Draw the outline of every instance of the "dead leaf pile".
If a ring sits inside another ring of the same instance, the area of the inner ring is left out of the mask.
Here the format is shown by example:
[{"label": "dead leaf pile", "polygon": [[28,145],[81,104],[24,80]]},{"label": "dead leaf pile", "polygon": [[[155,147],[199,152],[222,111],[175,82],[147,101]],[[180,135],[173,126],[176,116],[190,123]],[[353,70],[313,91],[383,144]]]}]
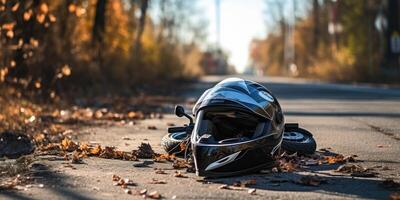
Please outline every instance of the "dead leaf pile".
[{"label": "dead leaf pile", "polygon": [[172,165],[174,169],[185,169],[186,167],[186,172],[193,173],[195,172],[194,164],[191,159],[187,160],[178,158],[173,154],[154,154],[155,157],[152,159],[156,162],[164,162],[166,161],[171,162],[174,164]]},{"label": "dead leaf pile", "polygon": [[156,153],[154,158],[152,159],[156,162],[163,162],[167,161],[172,162],[178,158],[173,154],[158,154]]},{"label": "dead leaf pile", "polygon": [[[66,159],[72,159],[72,163],[80,163],[82,160],[82,158],[89,157],[96,157],[108,159],[115,159],[135,161],[138,160],[135,154],[131,152],[126,152],[118,150],[114,147],[109,147],[107,146],[103,148],[99,145],[92,145],[85,143],[80,144],[71,140],[65,138],[59,143],[51,143],[47,145],[43,146],[39,148],[39,152],[36,154],[43,155],[49,155],[47,154],[56,155],[66,155]],[[72,152],[71,156],[68,156],[67,152]]]},{"label": "dead leaf pile", "polygon": [[376,172],[372,172],[372,169],[366,168],[362,166],[354,164],[344,164],[346,165],[342,165],[337,169],[334,171],[339,172],[349,174],[352,176],[359,177],[374,177],[378,174]]},{"label": "dead leaf pile", "polygon": [[357,162],[356,158],[357,156],[358,155],[346,156],[339,154],[329,155],[325,155],[322,153],[318,152],[312,155],[302,155],[300,156],[295,153],[290,155],[286,154],[286,152],[285,152],[277,158],[277,166],[275,170],[276,171],[272,170],[274,172],[291,172],[299,170],[302,168],[309,166],[327,165],[338,164],[342,164],[350,162]]},{"label": "dead leaf pile", "polygon": [[338,154],[334,156],[326,156],[324,157],[328,164],[337,164],[335,163],[342,164],[348,162],[356,162],[355,157],[357,157],[357,155],[354,155],[345,157],[345,156],[341,154]]}]

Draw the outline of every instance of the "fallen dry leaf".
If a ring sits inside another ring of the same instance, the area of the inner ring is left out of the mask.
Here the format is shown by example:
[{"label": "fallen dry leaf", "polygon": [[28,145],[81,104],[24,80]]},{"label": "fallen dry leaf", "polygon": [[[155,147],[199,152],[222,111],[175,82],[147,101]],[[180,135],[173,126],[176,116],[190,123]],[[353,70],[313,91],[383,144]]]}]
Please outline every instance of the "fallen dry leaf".
[{"label": "fallen dry leaf", "polygon": [[193,165],[189,163],[185,160],[181,159],[176,159],[172,162],[174,162],[173,164],[173,168],[176,169],[191,168],[193,167]]},{"label": "fallen dry leaf", "polygon": [[252,188],[253,189],[249,189],[248,192],[249,194],[254,195],[256,194],[256,189]]},{"label": "fallen dry leaf", "polygon": [[171,154],[155,154],[155,157],[152,159],[156,162],[159,162],[168,161],[172,162],[177,159],[175,155],[173,154],[169,155]]},{"label": "fallen dry leaf", "polygon": [[157,174],[167,174],[164,170],[158,169],[154,172]]},{"label": "fallen dry leaf", "polygon": [[226,184],[220,186],[217,188],[221,189],[234,190],[244,190],[244,188],[235,186],[230,186]]},{"label": "fallen dry leaf", "polygon": [[61,142],[61,149],[66,151],[71,152],[77,150],[79,147],[76,143],[71,140],[67,139],[69,138],[64,138]]},{"label": "fallen dry leaf", "polygon": [[226,184],[220,186],[217,188],[222,189],[229,189],[229,186]]},{"label": "fallen dry leaf", "polygon": [[140,193],[138,194],[143,195],[147,193],[147,189],[143,189],[138,192]]},{"label": "fallen dry leaf", "polygon": [[149,193],[148,192],[147,197],[148,197],[152,199],[160,199],[161,197],[161,195],[156,191],[154,191]]},{"label": "fallen dry leaf", "polygon": [[348,162],[353,162],[356,160],[353,158],[357,156],[349,156],[345,157],[345,156],[341,154],[338,154],[334,156],[325,156],[325,160],[330,164],[335,164],[337,163],[342,164]]},{"label": "fallen dry leaf", "polygon": [[79,152],[75,151],[74,151],[72,155],[71,163],[76,164],[81,164],[83,163],[82,158],[82,156]]},{"label": "fallen dry leaf", "polygon": [[119,176],[114,174],[112,177],[112,180],[114,181],[118,181],[122,178]]},{"label": "fallen dry leaf", "polygon": [[153,184],[165,184],[168,183],[164,180],[158,180],[154,178],[153,178],[151,182],[148,183]]},{"label": "fallen dry leaf", "polygon": [[174,177],[183,178],[188,178],[188,176],[183,175],[181,172],[177,171],[175,171]]}]

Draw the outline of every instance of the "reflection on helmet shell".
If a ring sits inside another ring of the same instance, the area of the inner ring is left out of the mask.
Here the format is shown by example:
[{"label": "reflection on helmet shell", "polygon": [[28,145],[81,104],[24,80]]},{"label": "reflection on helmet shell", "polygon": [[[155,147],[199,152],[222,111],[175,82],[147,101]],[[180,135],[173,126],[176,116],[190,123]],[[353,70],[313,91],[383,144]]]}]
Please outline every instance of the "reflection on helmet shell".
[{"label": "reflection on helmet shell", "polygon": [[271,103],[276,103],[275,99],[271,93],[264,87],[257,83],[250,81],[245,80],[238,78],[229,78],[220,82],[212,88],[207,90],[199,99],[195,105],[193,109],[193,114],[196,115],[199,110],[205,107],[213,105],[215,103],[223,103],[223,101],[229,101],[234,102],[241,105],[246,108],[258,115],[271,120],[273,116],[272,114],[274,110],[271,107]]}]

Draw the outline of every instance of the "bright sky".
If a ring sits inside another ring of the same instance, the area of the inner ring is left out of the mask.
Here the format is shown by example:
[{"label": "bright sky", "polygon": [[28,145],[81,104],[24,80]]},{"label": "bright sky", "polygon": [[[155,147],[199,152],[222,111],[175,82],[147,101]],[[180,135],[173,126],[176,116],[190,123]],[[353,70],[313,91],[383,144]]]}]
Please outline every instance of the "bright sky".
[{"label": "bright sky", "polygon": [[[249,45],[253,37],[257,37],[260,38],[265,36],[265,25],[263,13],[265,4],[263,0],[220,0],[220,43],[223,49],[229,52],[230,56],[229,59],[229,63],[234,65],[238,72],[243,72],[248,60],[249,49]],[[198,3],[200,8],[204,9],[204,15],[209,19],[208,34],[208,43],[215,43],[216,39],[216,21],[215,0],[200,0]]]}]

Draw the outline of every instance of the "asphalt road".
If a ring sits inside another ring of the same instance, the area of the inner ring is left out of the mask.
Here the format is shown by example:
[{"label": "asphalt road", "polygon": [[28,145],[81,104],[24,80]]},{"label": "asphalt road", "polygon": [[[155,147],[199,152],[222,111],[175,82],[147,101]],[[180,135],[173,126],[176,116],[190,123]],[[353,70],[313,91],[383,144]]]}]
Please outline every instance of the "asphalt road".
[{"label": "asphalt road", "polygon": [[[171,168],[170,163],[155,163],[146,168],[138,168],[133,166],[133,162],[92,158],[84,159],[85,164],[74,165],[75,169],[65,166],[65,162],[52,158],[40,158],[39,181],[44,187],[33,187],[24,191],[1,193],[0,198],[41,199],[142,199],[142,196],[130,196],[124,193],[123,189],[112,184],[111,176],[115,174],[132,179],[137,185],[133,189],[146,189],[150,191],[156,190],[166,199],[296,199],[350,199],[354,198],[373,199],[387,199],[391,192],[380,185],[383,179],[390,178],[400,182],[400,89],[393,89],[361,85],[329,84],[296,79],[276,78],[245,77],[266,85],[277,97],[284,111],[286,122],[296,122],[313,133],[319,148],[331,148],[332,151],[346,155],[358,155],[358,159],[363,161],[361,165],[367,167],[381,166],[388,170],[377,170],[379,177],[369,178],[359,178],[341,175],[333,172],[333,167],[318,167],[306,172],[263,174],[257,174],[221,179],[210,180],[209,185],[196,181],[203,179],[191,173],[185,174],[189,178],[177,178],[173,176],[175,170],[165,170],[168,174],[154,174],[154,168]],[[136,147],[142,142],[149,142],[157,152],[163,152],[159,144],[161,137],[166,133],[167,123],[181,124],[186,123],[185,119],[178,118],[170,114],[166,114],[163,119],[153,119],[141,121],[136,125],[130,125],[106,127],[88,127],[82,128],[89,133],[77,137],[81,141],[94,141],[104,145],[112,145],[124,150],[131,150]],[[190,108],[194,100],[206,89],[225,77],[217,76],[208,76],[181,93],[186,99],[185,106]],[[253,187],[257,189],[256,195],[251,195],[245,191],[223,190],[218,188],[221,184],[254,178],[258,183]],[[290,182],[309,174],[315,174],[325,177],[329,182],[316,187],[299,185]],[[159,180],[165,180],[167,184],[149,184],[153,177]],[[158,130],[147,130],[148,125],[155,125]],[[271,180],[284,180],[280,183],[272,182]]]}]

